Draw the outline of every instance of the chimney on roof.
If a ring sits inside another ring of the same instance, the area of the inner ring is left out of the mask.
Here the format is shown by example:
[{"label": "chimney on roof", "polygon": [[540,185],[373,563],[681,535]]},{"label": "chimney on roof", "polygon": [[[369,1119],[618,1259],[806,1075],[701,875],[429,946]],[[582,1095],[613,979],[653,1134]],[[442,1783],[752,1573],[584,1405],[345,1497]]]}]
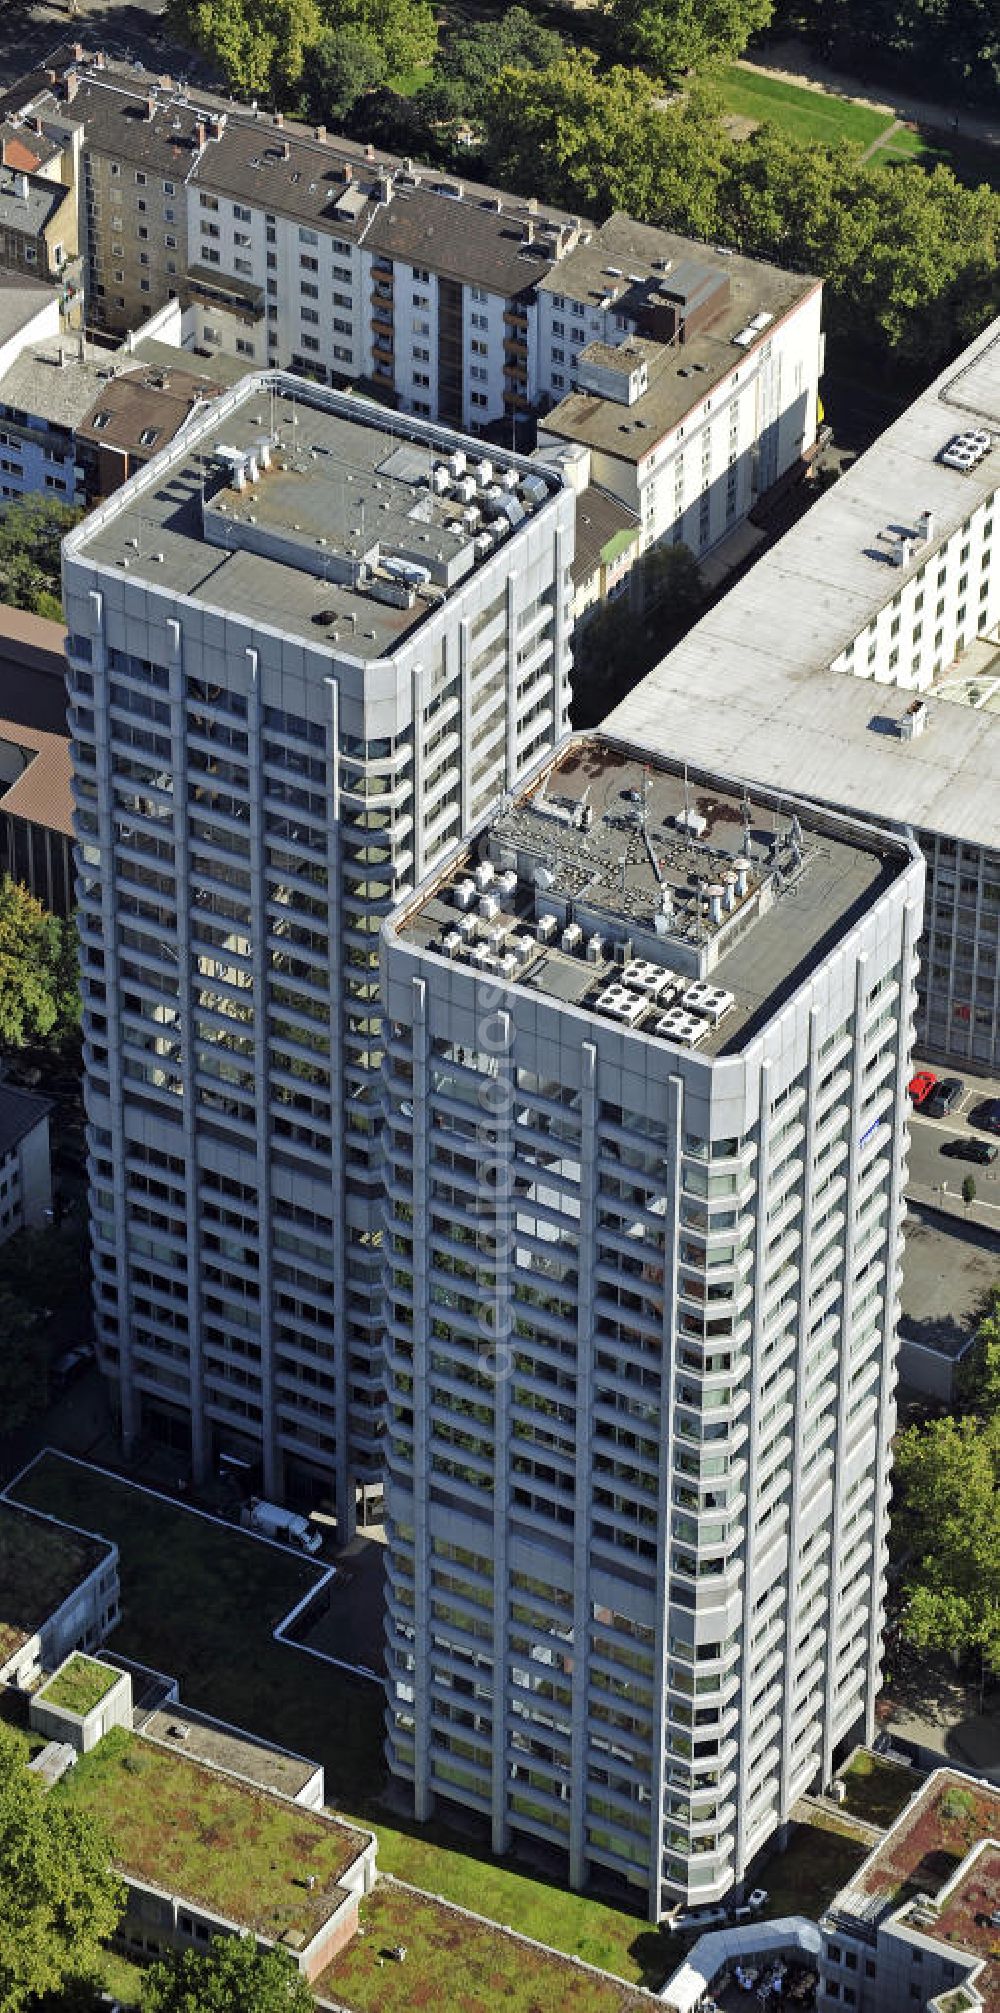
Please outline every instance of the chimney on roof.
[{"label": "chimney on roof", "polygon": [[15,177],[15,191],[17,199],[26,203],[28,199],[28,177],[26,172],[20,170]]},{"label": "chimney on roof", "polygon": [[[67,104],[72,103],[78,92],[80,79],[77,72],[71,71],[65,77],[65,100]],[[39,120],[38,125],[41,131],[41,124]]]},{"label": "chimney on roof", "polygon": [[342,166],[343,177],[346,185],[352,181],[354,174],[354,170],[353,166],[349,161],[345,161]]},{"label": "chimney on roof", "polygon": [[148,92],[146,100],[146,118],[151,121],[155,117],[158,107],[158,102],[156,97],[153,92]]},{"label": "chimney on roof", "polygon": [[366,144],[364,152],[366,161],[373,162],[376,156],[376,151],[374,145],[370,142]]},{"label": "chimney on roof", "polygon": [[290,142],[286,139],[280,143],[279,149],[280,157],[284,162],[290,160],[291,152]]},{"label": "chimney on roof", "polygon": [[164,75],[159,80],[160,86],[165,92],[172,93],[174,89],[174,80],[168,75]]},{"label": "chimney on roof", "polygon": [[274,124],[277,129],[282,129],[284,125],[284,114],[279,111],[274,114]]},{"label": "chimney on roof", "polygon": [[317,141],[325,144],[327,137],[327,129],[325,124],[318,124],[314,130],[314,136]]},{"label": "chimney on roof", "polygon": [[208,118],[208,137],[214,140],[220,140],[226,123],[226,113],[211,113]]},{"label": "chimney on roof", "polygon": [[199,119],[195,125],[195,140],[197,149],[200,151],[204,148],[207,138],[207,128],[206,123],[203,119]]},{"label": "chimney on roof", "polygon": [[98,50],[95,54],[93,60],[96,68],[100,69],[104,69],[107,63],[107,59],[104,50]]},{"label": "chimney on roof", "polygon": [[39,135],[43,135],[43,123],[41,117],[36,114],[31,121],[31,127],[35,134]]}]

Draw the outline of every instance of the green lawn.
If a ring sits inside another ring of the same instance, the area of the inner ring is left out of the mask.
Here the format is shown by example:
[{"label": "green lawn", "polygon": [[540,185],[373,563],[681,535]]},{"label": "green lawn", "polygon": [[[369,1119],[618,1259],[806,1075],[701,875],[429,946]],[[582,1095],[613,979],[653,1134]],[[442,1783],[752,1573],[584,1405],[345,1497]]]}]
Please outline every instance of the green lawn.
[{"label": "green lawn", "polygon": [[833,142],[847,138],[868,146],[893,122],[890,114],[749,70],[735,63],[720,69],[718,83],[727,112],[761,123],[768,120],[797,139]]},{"label": "green lawn", "polygon": [[791,1824],[788,1846],[783,1853],[776,1850],[754,1870],[754,1883],[768,1890],[767,1916],[774,1918],[789,1914],[800,1914],[816,1921],[841,1887],[845,1885],[869,1853],[869,1847],[833,1828],[811,1822]]},{"label": "green lawn", "polygon": [[[624,1986],[597,1979],[562,1960],[531,1950],[496,1931],[473,1924],[425,1899],[383,1882],[361,1905],[361,1923],[366,1932],[337,1957],[315,1986],[321,1994],[357,2009],[357,2013],[408,2013],[414,2008],[448,2009],[448,2013],[481,2013],[501,2003],[508,2013],[637,2013],[646,2002]],[[402,1962],[388,1953],[401,1944],[407,1952]]]},{"label": "green lawn", "polygon": [[941,156],[940,150],[929,136],[916,127],[902,125],[877,147],[871,158],[879,162],[919,160],[927,168],[933,167]]},{"label": "green lawn", "polygon": [[873,1755],[866,1749],[860,1749],[843,1775],[847,1791],[846,1810],[874,1825],[888,1828],[925,1779],[912,1770]]},{"label": "green lawn", "polygon": [[413,97],[431,80],[433,73],[433,65],[415,65],[407,70],[396,73],[387,80],[386,88],[403,97]]},{"label": "green lawn", "polygon": [[684,1941],[652,1926],[637,1909],[636,1914],[592,1895],[575,1893],[508,1861],[500,1861],[437,1823],[405,1830],[376,1811],[354,1821],[371,1823],[378,1836],[379,1868],[412,1885],[444,1897],[631,1982],[657,1989],[683,1956]]},{"label": "green lawn", "polygon": [[138,2005],[140,1997],[143,1972],[141,1967],[114,1952],[103,1950],[97,1968],[99,1986],[121,2002],[123,2006]]}]

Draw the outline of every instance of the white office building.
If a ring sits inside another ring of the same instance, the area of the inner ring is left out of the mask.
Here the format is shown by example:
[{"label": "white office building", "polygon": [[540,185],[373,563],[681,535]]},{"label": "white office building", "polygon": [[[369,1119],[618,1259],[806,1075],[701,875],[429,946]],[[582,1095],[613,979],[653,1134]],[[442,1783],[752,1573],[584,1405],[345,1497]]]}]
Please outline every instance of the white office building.
[{"label": "white office building", "polygon": [[150,1432],[187,1453],[198,1476],[223,1454],[256,1463],[267,1497],[335,1495],[342,1531],[352,1528],[356,1485],[380,1474],[382,1405],[379,926],[390,907],[499,801],[565,729],[574,501],[554,473],[364,402],[274,374],[245,380],[190,422],[171,446],[69,536],[64,563],[76,817],[96,1321],[102,1368],[118,1385],[125,1445]]},{"label": "white office building", "polygon": [[916,846],[795,802],[651,759],[635,746],[582,736],[539,764],[523,790],[390,917],[383,932],[386,1031],[389,1761],[425,1819],[439,1800],[480,1814],[495,1852],[526,1838],[561,1852],[573,1886],[599,1871],[643,1892],[651,1915],[726,1895],[809,1787],[829,1781],[845,1743],[871,1727],[880,1669],[909,1063],[923,872]]},{"label": "white office building", "polygon": [[730,590],[609,717],[608,728],[668,754],[722,764],[766,787],[799,791],[831,805],[915,831],[929,866],[917,1039],[933,1056],[988,1071],[1000,1065],[1000,417],[1000,324],[997,320],[972,343],[775,546]]}]

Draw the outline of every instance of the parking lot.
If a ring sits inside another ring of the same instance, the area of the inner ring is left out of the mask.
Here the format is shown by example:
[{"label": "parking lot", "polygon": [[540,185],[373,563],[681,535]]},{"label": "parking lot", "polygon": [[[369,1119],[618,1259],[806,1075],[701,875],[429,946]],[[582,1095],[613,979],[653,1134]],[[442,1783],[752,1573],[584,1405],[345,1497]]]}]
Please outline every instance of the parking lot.
[{"label": "parking lot", "polygon": [[941,1151],[949,1143],[976,1140],[1000,1145],[994,1135],[970,1123],[970,1114],[981,1101],[1000,1096],[1000,1083],[997,1079],[976,1075],[922,1058],[916,1067],[929,1069],[940,1079],[959,1075],[965,1087],[953,1112],[938,1118],[928,1116],[917,1107],[912,1112],[907,1194],[914,1200],[964,1215],[967,1209],[962,1200],[963,1180],[970,1174],[975,1182],[976,1198],[967,1211],[971,1220],[1000,1231],[1000,1157],[989,1167]]}]

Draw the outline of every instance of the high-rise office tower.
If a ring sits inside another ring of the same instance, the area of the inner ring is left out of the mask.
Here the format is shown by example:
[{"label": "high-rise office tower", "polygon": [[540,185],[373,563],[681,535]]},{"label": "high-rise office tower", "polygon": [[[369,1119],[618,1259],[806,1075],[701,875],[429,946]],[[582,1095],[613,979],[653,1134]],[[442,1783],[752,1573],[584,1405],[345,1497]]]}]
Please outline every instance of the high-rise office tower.
[{"label": "high-rise office tower", "polygon": [[223,1455],[257,1463],[267,1495],[335,1493],[342,1531],[352,1528],[356,1484],[380,1473],[382,1368],[378,928],[389,907],[508,792],[565,727],[574,499],[544,467],[277,374],[243,381],[69,537],[64,567],[72,715],[96,1319],[102,1369],[118,1382],[126,1446],[149,1432],[188,1452],[197,1476]]},{"label": "high-rise office tower", "polygon": [[594,736],[569,742],[384,926],[386,1032],[389,1754],[423,1818],[440,1798],[484,1815],[498,1851],[520,1835],[562,1850],[574,1885],[598,1868],[646,1891],[650,1913],[724,1895],[811,1784],[827,1782],[846,1741],[870,1730],[879,1678],[907,1103],[923,867],[911,842]]}]

